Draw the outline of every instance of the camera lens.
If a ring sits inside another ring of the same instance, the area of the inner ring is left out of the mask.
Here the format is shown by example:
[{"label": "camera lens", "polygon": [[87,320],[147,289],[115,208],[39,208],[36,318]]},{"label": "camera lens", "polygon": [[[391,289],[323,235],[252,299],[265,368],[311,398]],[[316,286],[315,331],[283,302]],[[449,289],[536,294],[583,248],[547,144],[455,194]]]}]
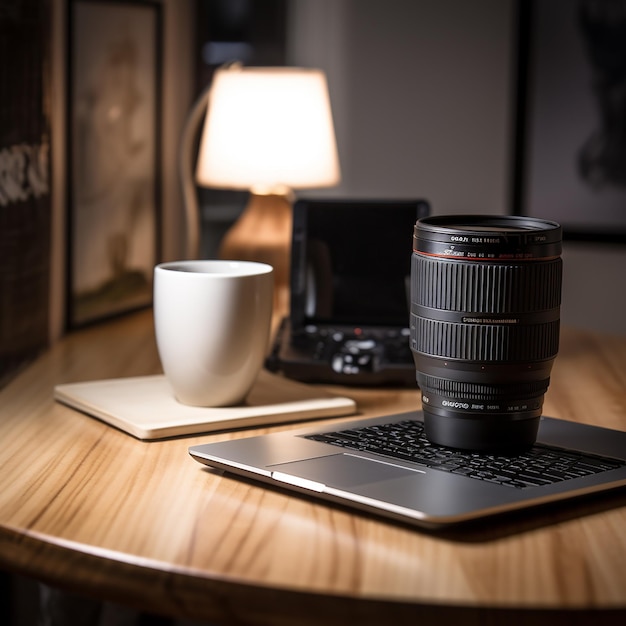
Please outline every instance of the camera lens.
[{"label": "camera lens", "polygon": [[558,350],[562,272],[561,252],[562,230],[557,223],[533,218],[514,216],[434,216],[420,219],[415,223],[411,269],[411,347],[416,367],[417,381],[421,389],[425,431],[431,441],[440,445],[473,450],[512,450],[530,446],[535,442],[545,393],[549,385],[551,368]]}]

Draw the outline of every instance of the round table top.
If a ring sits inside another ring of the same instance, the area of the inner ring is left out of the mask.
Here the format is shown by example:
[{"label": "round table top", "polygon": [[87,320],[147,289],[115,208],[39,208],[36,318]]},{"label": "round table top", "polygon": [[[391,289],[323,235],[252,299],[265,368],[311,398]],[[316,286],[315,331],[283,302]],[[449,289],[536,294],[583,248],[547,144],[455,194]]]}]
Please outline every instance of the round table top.
[{"label": "round table top", "polygon": [[[0,567],[58,586],[166,614],[225,623],[343,623],[352,618],[364,623],[404,623],[418,615],[440,617],[443,611],[473,624],[485,610],[506,612],[508,622],[522,609],[540,616],[558,610],[568,615],[623,616],[626,609],[626,496],[622,490],[603,498],[596,497],[440,532],[423,531],[244,480],[202,466],[188,456],[189,445],[302,426],[293,424],[144,442],[53,400],[53,388],[60,383],[160,373],[150,311],[70,333],[0,391]],[[626,338],[564,328],[544,409],[548,416],[626,430]],[[324,390],[355,398],[360,413],[355,419],[419,409],[419,393],[413,389],[388,389],[324,386]]]}]

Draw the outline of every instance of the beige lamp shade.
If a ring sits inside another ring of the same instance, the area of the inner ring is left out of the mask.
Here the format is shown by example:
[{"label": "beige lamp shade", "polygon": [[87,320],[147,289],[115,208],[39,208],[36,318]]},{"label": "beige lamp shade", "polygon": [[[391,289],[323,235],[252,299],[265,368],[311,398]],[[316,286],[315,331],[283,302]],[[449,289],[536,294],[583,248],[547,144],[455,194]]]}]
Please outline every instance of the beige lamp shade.
[{"label": "beige lamp shade", "polygon": [[326,77],[322,70],[284,67],[261,68],[235,66],[217,70],[214,76],[199,151],[196,174],[197,182],[202,186],[251,190],[262,193],[274,192],[282,188],[316,188],[336,185],[341,178]]}]

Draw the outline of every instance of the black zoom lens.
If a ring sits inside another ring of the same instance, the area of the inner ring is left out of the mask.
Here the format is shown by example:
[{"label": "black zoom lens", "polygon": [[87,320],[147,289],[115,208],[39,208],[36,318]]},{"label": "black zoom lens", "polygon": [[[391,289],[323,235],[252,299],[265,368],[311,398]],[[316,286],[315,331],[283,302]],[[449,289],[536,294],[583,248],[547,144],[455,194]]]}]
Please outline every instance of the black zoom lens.
[{"label": "black zoom lens", "polygon": [[545,393],[549,385],[551,368],[558,349],[562,272],[561,251],[562,231],[558,224],[540,219],[512,216],[440,216],[418,219],[414,229],[411,275],[411,343],[422,400],[426,435],[434,443],[451,447],[476,450],[509,450],[531,446],[535,441]]}]

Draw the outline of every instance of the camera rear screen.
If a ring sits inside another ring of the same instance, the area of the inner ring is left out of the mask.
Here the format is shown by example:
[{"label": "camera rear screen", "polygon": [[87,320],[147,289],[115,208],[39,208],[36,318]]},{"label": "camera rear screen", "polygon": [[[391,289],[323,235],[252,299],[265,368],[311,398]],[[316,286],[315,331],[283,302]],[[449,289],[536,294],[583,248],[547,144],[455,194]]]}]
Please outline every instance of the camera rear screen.
[{"label": "camera rear screen", "polygon": [[409,316],[409,282],[411,263],[413,228],[419,212],[415,202],[390,202],[336,203],[311,203],[303,214],[294,216],[294,252],[298,257],[291,271],[297,271],[302,279],[294,302],[303,308],[305,322],[315,323],[408,326]]}]

